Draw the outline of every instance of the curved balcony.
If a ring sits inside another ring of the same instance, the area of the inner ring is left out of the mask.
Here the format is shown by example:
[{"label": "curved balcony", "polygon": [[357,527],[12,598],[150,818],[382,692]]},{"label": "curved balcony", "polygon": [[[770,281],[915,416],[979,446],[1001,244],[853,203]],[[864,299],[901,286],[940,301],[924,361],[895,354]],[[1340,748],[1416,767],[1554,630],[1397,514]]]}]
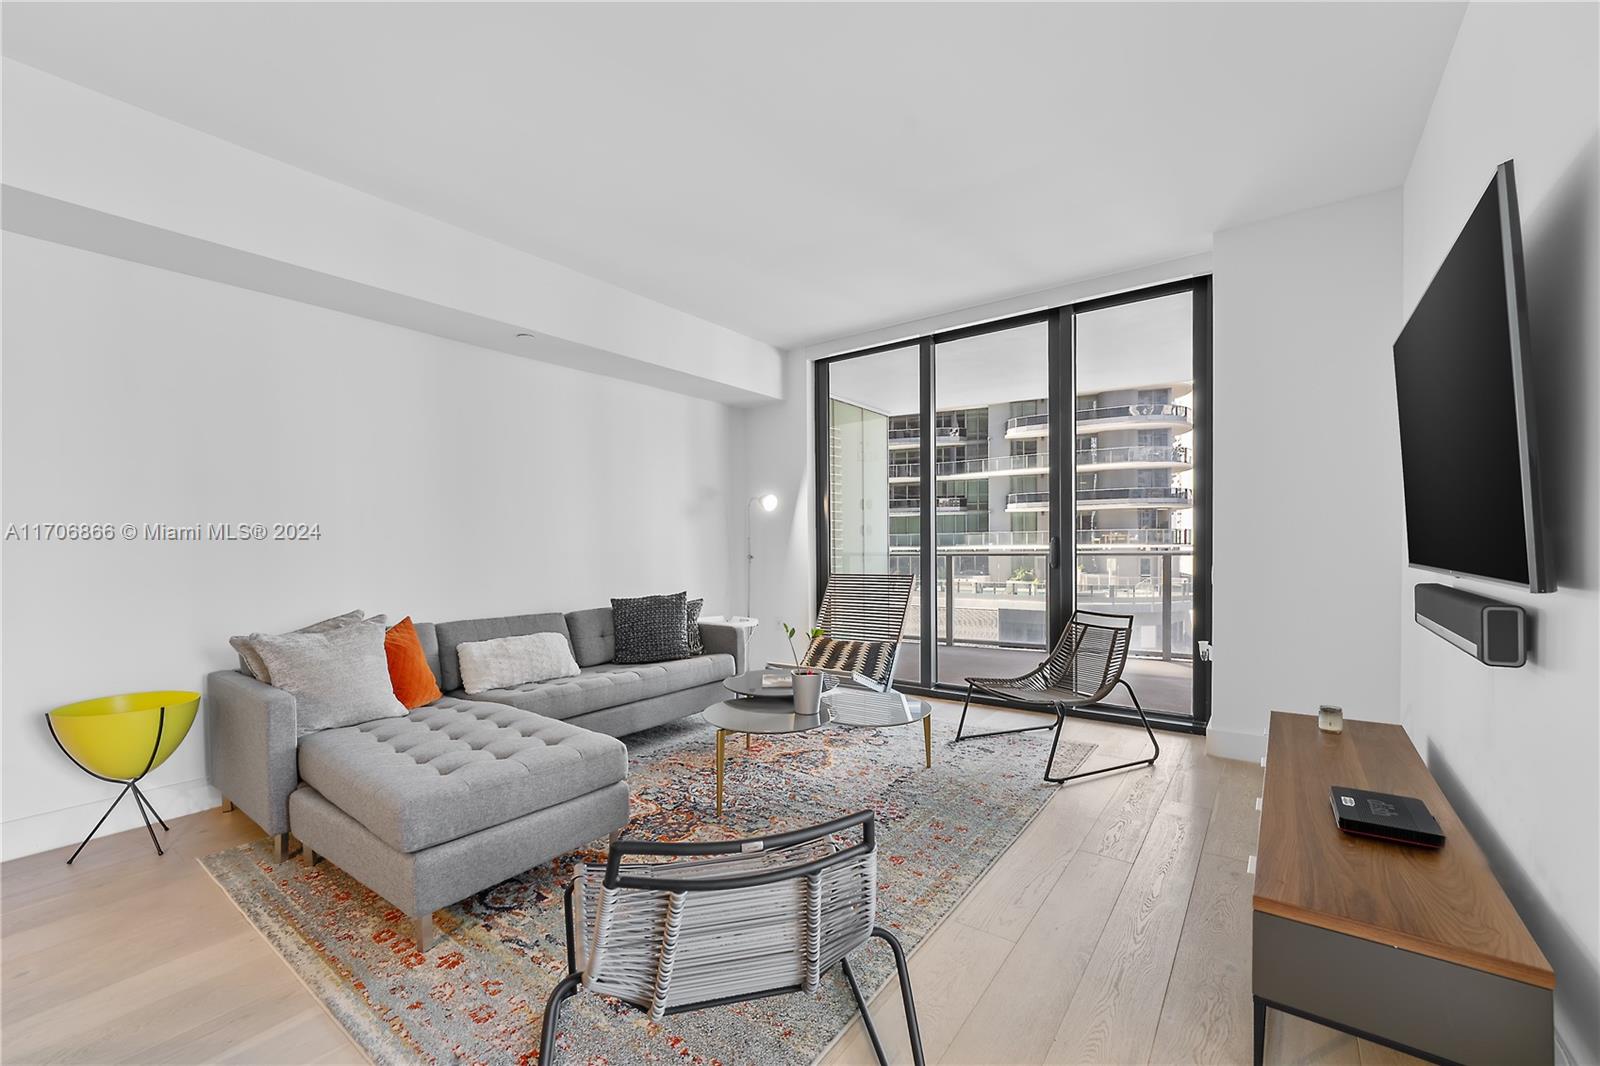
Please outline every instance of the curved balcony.
[{"label": "curved balcony", "polygon": [[[887,435],[887,443],[890,450],[913,450],[920,447],[920,430],[915,428],[907,429],[890,430]],[[938,428],[935,440],[935,446],[952,446],[966,443],[966,435],[961,427],[942,426]]]},{"label": "curved balcony", "polygon": [[1008,455],[940,463],[936,467],[936,478],[948,480],[974,479],[979,477],[1047,475],[1049,471],[1049,459],[1047,454]]},{"label": "curved balcony", "polygon": [[1129,486],[1121,487],[1078,489],[1076,493],[1076,505],[1079,510],[1129,508],[1185,508],[1193,506],[1193,492],[1187,488],[1172,486]]},{"label": "curved balcony", "polygon": [[1028,439],[1048,436],[1049,422],[1048,412],[1014,417],[1007,420],[1005,435],[1006,439]]},{"label": "curved balcony", "polygon": [[1075,413],[1076,433],[1081,434],[1106,432],[1120,429],[1171,428],[1181,433],[1193,428],[1192,413],[1188,406],[1167,403],[1139,403],[1077,409]]},{"label": "curved balcony", "polygon": [[[1047,454],[1023,454],[940,462],[936,463],[935,478],[942,481],[973,480],[989,477],[1020,476],[1043,476],[1049,474],[1049,459]],[[920,481],[920,463],[890,462],[888,469],[888,481],[892,484],[912,484]]]},{"label": "curved balcony", "polygon": [[1034,491],[1030,492],[1016,492],[1007,494],[1006,501],[1006,511],[1010,513],[1029,512],[1043,512],[1049,510],[1050,498],[1051,494],[1047,491]]},{"label": "curved balcony", "polygon": [[1078,448],[1075,454],[1077,469],[1081,471],[1103,471],[1121,469],[1190,469],[1193,465],[1190,448],[1162,445],[1101,448]]}]

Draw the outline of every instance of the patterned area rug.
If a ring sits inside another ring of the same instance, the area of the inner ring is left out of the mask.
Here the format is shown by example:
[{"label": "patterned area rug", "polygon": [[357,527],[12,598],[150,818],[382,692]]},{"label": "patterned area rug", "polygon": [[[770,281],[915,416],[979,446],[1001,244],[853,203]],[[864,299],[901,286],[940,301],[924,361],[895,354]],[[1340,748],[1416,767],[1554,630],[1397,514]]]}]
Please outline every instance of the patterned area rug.
[{"label": "patterned area rug", "polygon": [[[740,737],[729,738],[725,815],[714,816],[713,728],[697,716],[630,737],[631,835],[667,840],[725,839],[774,833],[871,807],[879,820],[879,923],[893,929],[909,951],[932,931],[1040,810],[1055,789],[1039,780],[1048,741],[1043,734],[965,741],[951,748],[954,722],[935,716],[933,769],[924,769],[922,729],[828,729],[787,736],[756,737],[748,754]],[[426,954],[417,951],[406,915],[326,861],[310,868],[298,857],[275,866],[266,840],[225,850],[200,862],[369,1057],[377,1062],[523,1063],[536,1061],[544,1002],[566,969],[562,893],[575,861],[602,861],[605,840],[587,850],[539,867],[436,914],[445,936]],[[856,1017],[856,1007],[836,966],[818,995],[796,994],[668,1017],[658,1025],[630,1006],[581,992],[563,1008],[560,1059],[572,1063],[807,1063],[816,1059]],[[873,940],[853,957],[865,992],[879,989],[893,971],[888,948]],[[1062,742],[1055,770],[1067,774],[1089,757],[1095,745]],[[881,1010],[884,1027],[903,1025],[897,1003]]]}]

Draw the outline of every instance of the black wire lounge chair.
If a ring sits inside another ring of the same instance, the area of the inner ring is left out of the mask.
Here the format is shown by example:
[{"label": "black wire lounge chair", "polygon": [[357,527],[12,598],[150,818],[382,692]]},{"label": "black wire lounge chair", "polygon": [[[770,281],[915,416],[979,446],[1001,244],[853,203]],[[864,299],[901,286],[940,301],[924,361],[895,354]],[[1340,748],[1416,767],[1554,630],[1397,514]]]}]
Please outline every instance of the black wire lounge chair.
[{"label": "black wire lounge chair", "polygon": [[[1058,783],[1153,764],[1159,755],[1159,745],[1131,685],[1122,676],[1131,643],[1132,616],[1076,611],[1049,657],[1031,672],[1012,678],[967,678],[968,689],[955,741],[1049,729],[1056,731],[1043,776],[1047,782]],[[1050,775],[1066,714],[1071,709],[1097,704],[1120,685],[1126,688],[1154,749],[1149,758],[1060,777]],[[976,734],[964,734],[965,718],[973,696],[978,693],[1012,703],[1046,705],[1056,714],[1055,723]]]}]

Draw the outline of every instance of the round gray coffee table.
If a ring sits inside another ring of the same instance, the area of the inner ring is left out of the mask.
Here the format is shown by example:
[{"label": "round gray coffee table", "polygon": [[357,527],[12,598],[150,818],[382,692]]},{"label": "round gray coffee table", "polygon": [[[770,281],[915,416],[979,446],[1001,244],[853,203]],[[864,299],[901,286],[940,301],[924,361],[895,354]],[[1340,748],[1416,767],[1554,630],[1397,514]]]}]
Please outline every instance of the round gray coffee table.
[{"label": "round gray coffee table", "polygon": [[804,732],[830,725],[838,725],[857,728],[880,728],[922,722],[925,742],[925,766],[931,769],[931,704],[892,692],[882,693],[841,687],[824,693],[818,713],[814,715],[795,714],[792,697],[777,699],[736,698],[714,704],[702,713],[705,720],[715,726],[716,813],[720,816],[723,808],[726,735],[732,733],[746,733],[746,748],[751,734],[780,734]]}]

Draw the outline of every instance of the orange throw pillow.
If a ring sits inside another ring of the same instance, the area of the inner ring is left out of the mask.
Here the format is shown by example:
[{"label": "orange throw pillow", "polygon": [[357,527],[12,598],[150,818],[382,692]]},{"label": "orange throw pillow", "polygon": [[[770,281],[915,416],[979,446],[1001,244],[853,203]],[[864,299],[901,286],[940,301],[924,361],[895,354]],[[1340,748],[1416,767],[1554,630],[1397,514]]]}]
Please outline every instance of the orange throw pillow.
[{"label": "orange throw pillow", "polygon": [[408,709],[414,709],[442,698],[442,693],[429,666],[411,617],[407,616],[402,621],[386,630],[385,650],[392,687],[396,698]]}]

